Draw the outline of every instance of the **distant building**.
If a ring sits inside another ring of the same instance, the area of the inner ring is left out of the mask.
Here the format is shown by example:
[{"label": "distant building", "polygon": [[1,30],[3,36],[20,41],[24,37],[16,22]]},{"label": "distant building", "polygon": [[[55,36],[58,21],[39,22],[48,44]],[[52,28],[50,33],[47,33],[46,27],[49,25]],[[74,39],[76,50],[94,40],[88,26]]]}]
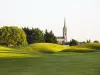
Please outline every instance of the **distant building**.
[{"label": "distant building", "polygon": [[63,44],[67,43],[67,31],[66,22],[64,18],[64,23],[63,32],[63,36],[59,37],[56,37],[58,42],[58,44]]}]

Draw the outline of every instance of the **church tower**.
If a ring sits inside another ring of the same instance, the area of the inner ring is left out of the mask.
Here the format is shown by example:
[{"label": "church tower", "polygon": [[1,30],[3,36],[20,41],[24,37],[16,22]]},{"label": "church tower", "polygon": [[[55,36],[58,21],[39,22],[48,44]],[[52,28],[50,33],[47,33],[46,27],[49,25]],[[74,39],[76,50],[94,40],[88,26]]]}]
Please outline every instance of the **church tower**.
[{"label": "church tower", "polygon": [[66,23],[66,19],[64,17],[64,22],[63,33],[63,37],[65,44],[67,41],[67,30]]}]

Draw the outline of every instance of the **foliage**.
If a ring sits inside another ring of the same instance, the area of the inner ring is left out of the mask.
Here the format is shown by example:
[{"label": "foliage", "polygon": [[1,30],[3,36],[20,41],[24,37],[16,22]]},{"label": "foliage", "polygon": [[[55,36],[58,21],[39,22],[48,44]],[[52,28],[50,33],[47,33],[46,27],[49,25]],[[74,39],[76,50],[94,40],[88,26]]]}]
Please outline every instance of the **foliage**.
[{"label": "foliage", "polygon": [[22,28],[26,34],[26,36],[28,44],[34,43],[33,42],[33,40],[32,37],[33,39],[32,34],[32,30],[27,27],[28,28],[25,27],[23,28]]},{"label": "foliage", "polygon": [[25,32],[27,36],[27,40],[28,44],[36,43],[43,42],[44,42],[44,35],[42,31],[38,28],[34,28],[30,29],[27,27],[28,28],[25,27],[23,28],[22,28]]},{"label": "foliage", "polygon": [[74,46],[79,44],[80,43],[76,40],[72,39],[69,44],[70,46]]},{"label": "foliage", "polygon": [[48,32],[46,29],[44,36],[44,39],[46,43],[57,43],[57,40],[55,36],[52,31]]},{"label": "foliage", "polygon": [[96,40],[92,43],[100,43],[98,42],[100,41]]},{"label": "foliage", "polygon": [[36,29],[32,29],[33,42],[35,43],[39,43],[44,42],[44,35],[42,31],[38,28],[34,28]]},{"label": "foliage", "polygon": [[86,41],[88,42],[85,43],[91,43],[91,40],[90,39]]},{"label": "foliage", "polygon": [[17,27],[13,26],[7,27],[9,26],[4,26],[0,28],[0,43],[1,45],[10,46],[19,46],[26,45],[26,43],[27,45],[26,36],[23,30]]}]

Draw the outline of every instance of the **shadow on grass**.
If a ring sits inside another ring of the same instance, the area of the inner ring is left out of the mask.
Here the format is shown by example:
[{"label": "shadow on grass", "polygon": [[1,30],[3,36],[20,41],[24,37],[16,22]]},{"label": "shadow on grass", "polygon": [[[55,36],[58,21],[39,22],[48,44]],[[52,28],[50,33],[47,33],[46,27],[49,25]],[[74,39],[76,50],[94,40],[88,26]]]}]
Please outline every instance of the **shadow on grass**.
[{"label": "shadow on grass", "polygon": [[56,52],[52,51],[41,50],[40,52],[48,54],[52,54]]},{"label": "shadow on grass", "polygon": [[70,49],[66,50],[59,51],[61,52],[70,52],[81,53],[85,53],[94,52],[98,52],[95,50],[75,50]]}]

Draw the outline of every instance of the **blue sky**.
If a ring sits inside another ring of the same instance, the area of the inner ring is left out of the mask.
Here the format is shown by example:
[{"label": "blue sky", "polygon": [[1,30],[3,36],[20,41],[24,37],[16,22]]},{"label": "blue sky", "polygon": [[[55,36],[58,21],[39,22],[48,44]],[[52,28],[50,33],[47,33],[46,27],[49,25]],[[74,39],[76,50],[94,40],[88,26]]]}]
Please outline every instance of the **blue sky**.
[{"label": "blue sky", "polygon": [[0,0],[0,26],[2,26],[6,25],[11,26],[13,25],[21,27],[27,26],[31,28],[32,27],[37,27],[43,30],[47,29],[49,30],[53,30],[53,31],[56,36],[62,36],[62,30],[64,21],[64,17],[66,17],[66,20],[68,32],[68,40],[71,40],[73,38],[79,41],[88,40],[86,39],[91,39],[92,41],[97,40],[99,40],[100,42],[100,34],[99,36],[100,30],[100,0]]}]

